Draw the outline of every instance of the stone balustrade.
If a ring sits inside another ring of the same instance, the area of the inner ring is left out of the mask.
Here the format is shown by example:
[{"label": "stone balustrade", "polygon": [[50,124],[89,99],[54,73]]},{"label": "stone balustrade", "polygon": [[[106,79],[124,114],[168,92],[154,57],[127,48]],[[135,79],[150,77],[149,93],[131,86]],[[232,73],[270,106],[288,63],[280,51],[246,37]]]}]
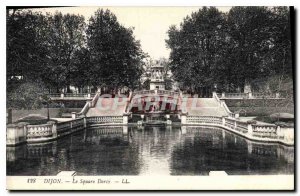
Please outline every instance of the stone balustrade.
[{"label": "stone balustrade", "polygon": [[53,134],[52,132],[52,128],[53,126],[50,122],[49,124],[33,125],[27,125],[27,142],[31,142],[30,141],[34,142],[36,140],[47,140],[52,139]]},{"label": "stone balustrade", "polygon": [[294,145],[294,128],[282,127],[274,125],[263,125],[251,124],[232,118],[224,117],[202,116],[189,116],[184,113],[181,117],[181,122],[182,126],[191,125],[197,125],[214,126],[224,128],[235,133],[252,140],[272,142],[282,143],[288,145]]},{"label": "stone balustrade", "polygon": [[92,98],[95,94],[91,93],[59,93],[61,94],[57,93],[52,93],[47,95],[52,99],[50,100],[91,100]]},{"label": "stone balustrade", "polygon": [[142,91],[137,91],[133,92],[133,96],[138,95],[151,95],[155,94],[162,95],[175,96],[175,95],[177,96],[181,94],[178,92],[171,91],[167,90],[144,90]]},{"label": "stone balustrade", "polygon": [[212,124],[222,124],[222,118],[218,117],[208,116],[204,116],[200,117],[196,116],[187,116],[187,119],[186,120],[188,124],[201,124],[205,123]]},{"label": "stone balustrade", "polygon": [[29,123],[25,123],[11,124],[7,125],[6,136],[6,144],[9,146],[15,146],[22,143],[31,143],[48,141],[56,139],[83,129],[90,125],[101,124],[124,125],[128,123],[128,117],[129,113],[122,116],[107,116],[87,117],[79,118],[69,121],[56,123],[50,120],[47,124],[31,125],[27,124]]},{"label": "stone balustrade", "polygon": [[119,124],[123,124],[123,116],[96,116],[94,117],[87,117],[87,123],[90,124],[101,124],[108,123]]},{"label": "stone balustrade", "polygon": [[229,109],[226,104],[224,100],[220,100],[220,98],[219,98],[217,93],[215,92],[213,92],[213,98],[216,99],[216,100],[219,104],[221,108],[222,106],[225,110],[227,114],[230,118],[236,118],[236,114],[235,114],[229,110]]},{"label": "stone balustrade", "polygon": [[275,125],[252,125],[252,135],[256,137],[260,137],[264,138],[262,137],[271,138],[276,138],[278,137],[277,130],[277,126]]},{"label": "stone balustrade", "polygon": [[282,99],[281,95],[278,93],[272,93],[274,94],[266,93],[247,93],[226,93],[222,92],[224,93],[218,93],[217,96],[221,99]]}]

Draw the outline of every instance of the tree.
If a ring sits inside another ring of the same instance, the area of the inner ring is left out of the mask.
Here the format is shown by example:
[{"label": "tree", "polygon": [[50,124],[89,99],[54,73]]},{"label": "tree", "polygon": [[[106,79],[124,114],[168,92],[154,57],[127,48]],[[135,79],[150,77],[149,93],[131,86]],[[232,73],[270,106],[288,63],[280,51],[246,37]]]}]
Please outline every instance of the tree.
[{"label": "tree", "polygon": [[71,78],[75,77],[71,75],[72,73],[75,53],[80,50],[83,46],[85,42],[84,32],[85,26],[84,18],[83,16],[67,14],[65,15],[57,11],[54,15],[48,13],[44,18],[44,26],[39,33],[40,33],[41,39],[43,39],[43,46],[47,53],[47,57],[46,61],[44,65],[44,70],[41,75],[46,84],[52,85],[57,88],[57,91],[63,87],[67,87],[67,92],[71,91],[69,88],[71,84]]},{"label": "tree", "polygon": [[17,88],[12,90],[12,91],[7,94],[7,108],[26,109],[28,110],[33,109],[38,109],[42,107],[43,107],[44,102],[48,102],[50,98],[46,96],[46,88],[42,84],[41,82],[37,83],[37,82],[28,81],[24,83],[23,83]]},{"label": "tree", "polygon": [[171,69],[175,79],[179,82],[184,89],[190,89],[193,91],[203,87],[211,87],[216,85],[218,90],[229,92],[243,91],[244,87],[251,85],[254,90],[262,90],[267,91],[268,87],[264,89],[262,84],[267,84],[270,76],[278,75],[282,82],[278,82],[278,86],[283,82],[286,77],[292,78],[290,23],[290,13],[288,7],[233,7],[228,13],[224,14],[213,7],[208,8],[204,7],[197,12],[185,18],[178,29],[174,26],[170,27],[168,32],[169,38],[166,42],[171,51],[170,57],[171,65]]},{"label": "tree", "polygon": [[242,89],[243,89],[245,85],[249,85],[254,79],[265,77],[269,74],[269,70],[265,62],[267,56],[270,51],[270,49],[274,43],[274,39],[270,36],[272,32],[272,14],[270,10],[265,7],[233,7],[229,12],[227,21],[228,25],[228,29],[232,48],[230,53],[228,54],[232,60],[230,63],[233,68],[233,70],[240,74],[235,78],[234,83]]},{"label": "tree", "polygon": [[87,36],[87,46],[91,56],[90,61],[92,68],[90,76],[92,81],[93,86],[100,86],[116,91],[116,90],[125,86],[133,89],[139,85],[139,79],[142,73],[142,60],[145,56],[140,48],[139,42],[135,40],[132,29],[126,28],[119,24],[115,15],[108,10],[99,9],[94,13],[96,14],[89,19],[89,24],[86,32]]},{"label": "tree", "polygon": [[41,26],[41,21],[42,15],[28,11],[12,9],[7,9],[7,51],[7,88],[8,92],[12,89],[17,88],[20,82],[16,77],[25,81],[28,80],[36,80],[39,76],[41,69],[42,60],[45,56],[45,52],[41,48],[41,41],[38,36],[37,31],[37,27]]},{"label": "tree", "polygon": [[216,81],[218,75],[217,75],[216,71],[218,68],[221,57],[220,53],[224,40],[225,16],[214,7],[204,7],[197,12],[191,14],[191,16],[187,16],[180,25],[180,29],[177,29],[175,26],[171,26],[168,32],[169,38],[166,42],[168,47],[171,49],[170,60],[170,67],[176,81],[180,82],[185,89],[189,88],[193,91],[198,91],[199,88],[207,87],[211,88]]},{"label": "tree", "polygon": [[53,15],[48,13],[44,15],[40,13],[24,9],[25,10],[7,10],[7,75],[8,85],[12,83],[10,81],[13,76],[22,76],[24,81],[42,81],[48,89],[55,88],[57,92],[64,87],[69,87],[71,83],[71,74],[73,67],[73,60],[75,52],[81,49],[85,42],[84,33],[85,25],[83,16],[69,14],[63,15],[59,12],[57,12]]}]

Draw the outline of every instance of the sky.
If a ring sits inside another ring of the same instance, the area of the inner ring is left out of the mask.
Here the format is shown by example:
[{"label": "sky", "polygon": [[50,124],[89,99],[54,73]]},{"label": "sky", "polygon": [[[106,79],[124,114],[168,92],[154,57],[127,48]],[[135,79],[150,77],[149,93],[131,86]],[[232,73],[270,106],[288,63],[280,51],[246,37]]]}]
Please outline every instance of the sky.
[{"label": "sky", "polygon": [[[84,16],[87,22],[90,17],[94,14],[97,9],[101,8],[108,9],[115,14],[119,22],[124,26],[128,28],[130,27],[134,27],[134,35],[137,40],[140,40],[141,46],[143,51],[149,54],[151,58],[158,59],[162,57],[167,58],[169,57],[170,51],[166,46],[165,40],[168,39],[167,32],[170,26],[173,25],[179,26],[183,19],[185,17],[193,12],[197,11],[200,7],[66,7],[64,8],[48,8],[38,9],[37,11],[54,13],[55,11],[59,11],[64,14],[69,13],[79,14]],[[220,11],[225,12],[229,11],[230,7],[217,7]]]}]

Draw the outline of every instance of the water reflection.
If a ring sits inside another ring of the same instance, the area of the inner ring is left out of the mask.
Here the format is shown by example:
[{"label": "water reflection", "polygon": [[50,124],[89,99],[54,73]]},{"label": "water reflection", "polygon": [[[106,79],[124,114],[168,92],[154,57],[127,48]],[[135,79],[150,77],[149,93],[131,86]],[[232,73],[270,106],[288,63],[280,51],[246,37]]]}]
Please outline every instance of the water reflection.
[{"label": "water reflection", "polygon": [[263,144],[249,141],[236,135],[221,129],[202,127],[108,127],[91,128],[86,130],[60,139],[51,143],[24,145],[16,147],[7,147],[7,175],[56,175],[59,171],[74,170],[80,175],[208,175],[209,171],[226,171],[229,175],[244,174],[292,174],[294,165],[294,148],[273,144]]}]

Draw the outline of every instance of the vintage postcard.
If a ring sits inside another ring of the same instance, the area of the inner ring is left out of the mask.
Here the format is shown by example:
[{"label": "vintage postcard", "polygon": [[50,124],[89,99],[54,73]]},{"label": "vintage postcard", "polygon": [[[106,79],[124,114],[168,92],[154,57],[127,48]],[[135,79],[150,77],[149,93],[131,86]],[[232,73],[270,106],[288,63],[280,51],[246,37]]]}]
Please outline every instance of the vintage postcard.
[{"label": "vintage postcard", "polygon": [[294,85],[294,8],[277,6],[271,7],[240,7],[236,6],[226,7],[193,7],[6,7],[6,181],[8,190],[291,190],[295,190]]}]

